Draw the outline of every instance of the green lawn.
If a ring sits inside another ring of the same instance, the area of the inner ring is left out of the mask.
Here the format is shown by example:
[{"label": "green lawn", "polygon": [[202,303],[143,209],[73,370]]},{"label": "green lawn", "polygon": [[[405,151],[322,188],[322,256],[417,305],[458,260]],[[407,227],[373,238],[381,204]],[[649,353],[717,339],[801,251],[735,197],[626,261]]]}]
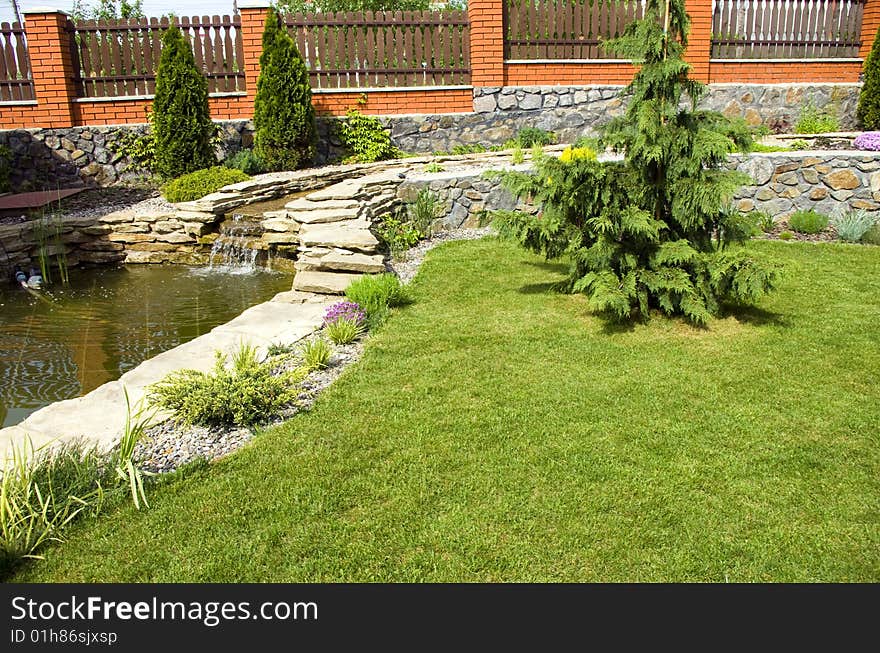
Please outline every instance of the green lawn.
[{"label": "green lawn", "polygon": [[276,581],[880,581],[880,247],[758,242],[750,246],[774,253],[787,267],[782,287],[756,310],[719,320],[703,331],[664,318],[630,329],[613,329],[587,312],[583,297],[556,295],[547,289],[562,271],[508,244],[486,240],[451,243],[433,251],[414,284],[416,303],[398,312],[370,342],[364,358],[320,398],[313,412],[260,435],[249,447],[221,462],[150,492],[151,509],[139,513],[129,506],[74,527],[65,545],[47,551],[47,560],[26,566],[14,579],[22,581]]}]

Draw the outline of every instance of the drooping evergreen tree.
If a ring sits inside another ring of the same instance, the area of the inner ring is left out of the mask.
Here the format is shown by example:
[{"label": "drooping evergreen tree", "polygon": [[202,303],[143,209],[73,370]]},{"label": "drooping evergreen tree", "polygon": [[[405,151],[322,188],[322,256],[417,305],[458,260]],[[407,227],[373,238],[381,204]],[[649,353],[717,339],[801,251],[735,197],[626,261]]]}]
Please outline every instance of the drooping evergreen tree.
[{"label": "drooping evergreen tree", "polygon": [[192,50],[177,26],[173,25],[162,34],[162,50],[156,76],[156,87],[151,119],[155,150],[154,168],[163,178],[171,178],[216,164],[212,143],[216,129],[210,117],[206,79],[196,66]]},{"label": "drooping evergreen tree", "polygon": [[857,118],[865,130],[880,130],[880,28],[878,28],[871,50],[864,63],[864,82],[860,92],[857,110]]},{"label": "drooping evergreen tree", "polygon": [[287,34],[280,15],[273,9],[268,13],[262,38],[262,51],[254,110],[255,135],[254,140],[255,150],[268,170],[290,170],[308,166],[314,158],[316,135],[314,114],[307,68],[292,38]]},{"label": "drooping evergreen tree", "polygon": [[726,303],[752,303],[772,289],[777,275],[776,267],[759,262],[751,252],[732,246],[749,237],[749,219],[729,208],[734,192],[750,179],[741,173],[723,169],[722,164],[733,149],[747,149],[752,141],[746,129],[716,112],[696,108],[705,86],[688,77],[690,66],[682,59],[689,23],[682,0],[647,0],[645,18],[628,26],[622,37],[606,43],[606,47],[642,65],[624,93],[630,97],[626,113],[605,125],[601,142],[624,155],[623,161],[599,162],[590,150],[570,149],[558,159],[547,157],[537,163],[537,174],[506,173],[505,184],[520,196],[531,196],[542,208],[536,216],[511,211],[498,213],[500,230],[547,258],[569,257],[572,262],[566,290],[586,293],[593,309],[619,319],[647,318],[653,308],[703,325]]}]

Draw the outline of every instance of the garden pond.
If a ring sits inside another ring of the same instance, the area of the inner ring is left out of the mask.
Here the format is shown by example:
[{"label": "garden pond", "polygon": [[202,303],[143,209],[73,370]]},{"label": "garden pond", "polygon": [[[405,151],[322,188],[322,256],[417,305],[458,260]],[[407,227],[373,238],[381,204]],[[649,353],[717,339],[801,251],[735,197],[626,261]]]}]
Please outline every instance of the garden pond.
[{"label": "garden pond", "polygon": [[247,308],[291,288],[292,275],[255,268],[224,270],[181,266],[124,266],[109,268],[72,269],[68,286],[56,284],[34,292],[10,283],[0,283],[0,423],[4,427],[17,424],[34,411],[56,401],[77,397],[117,378],[145,360],[199,336],[237,316]]}]

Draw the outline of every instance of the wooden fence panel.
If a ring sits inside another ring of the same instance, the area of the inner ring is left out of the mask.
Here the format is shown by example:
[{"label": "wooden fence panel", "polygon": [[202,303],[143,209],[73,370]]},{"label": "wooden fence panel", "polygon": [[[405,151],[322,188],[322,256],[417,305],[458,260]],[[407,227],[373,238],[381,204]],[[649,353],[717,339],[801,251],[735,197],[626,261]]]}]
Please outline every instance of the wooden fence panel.
[{"label": "wooden fence panel", "polygon": [[[161,53],[161,32],[169,26],[168,18],[106,20],[81,20],[71,27],[71,36],[78,59],[79,75],[76,79],[79,97],[118,97],[148,95],[155,93],[155,75]],[[175,18],[192,48],[196,63],[207,78],[209,92],[243,92],[245,88],[240,17],[214,16]]]},{"label": "wooden fence panel", "polygon": [[858,58],[862,18],[865,0],[714,0],[713,12],[712,57],[718,59],[764,59],[773,58],[796,59],[832,58]]},{"label": "wooden fence panel", "polygon": [[603,41],[620,35],[630,23],[644,15],[644,0],[506,0],[504,7],[506,13],[505,58],[515,60],[549,59],[554,60],[615,59],[620,57],[600,47]]},{"label": "wooden fence panel", "polygon": [[394,12],[363,12],[292,14],[284,17],[290,35],[302,33],[308,46],[301,51],[309,70],[312,87],[319,89],[456,85],[470,84],[469,32],[467,13],[463,11],[398,11]]},{"label": "wooden fence panel", "polygon": [[24,29],[20,23],[16,22],[11,23],[3,22],[0,26],[0,102],[11,101],[29,101],[35,99]]}]

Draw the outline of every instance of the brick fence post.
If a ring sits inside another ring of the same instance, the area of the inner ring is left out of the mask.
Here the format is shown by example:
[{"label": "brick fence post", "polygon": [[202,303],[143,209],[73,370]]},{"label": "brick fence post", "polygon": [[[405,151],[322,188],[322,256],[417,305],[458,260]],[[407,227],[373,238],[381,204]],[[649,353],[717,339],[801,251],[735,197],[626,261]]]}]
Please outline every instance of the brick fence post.
[{"label": "brick fence post", "polygon": [[866,59],[871,50],[877,31],[880,26],[880,0],[866,0],[862,21],[859,56],[863,59]]},{"label": "brick fence post", "polygon": [[503,10],[504,0],[469,0],[468,9],[470,36],[471,82],[474,87],[504,87],[504,25]]},{"label": "brick fence post", "polygon": [[243,50],[242,57],[244,65],[248,103],[252,114],[257,87],[257,81],[260,70],[259,60],[262,53],[262,36],[270,4],[267,0],[239,0],[238,5],[241,17],[242,42]]},{"label": "brick fence post", "polygon": [[686,0],[685,5],[686,11],[691,20],[690,31],[688,37],[688,46],[685,53],[685,59],[692,67],[691,78],[704,83],[710,83],[710,68],[712,21],[712,0]]},{"label": "brick fence post", "polygon": [[74,126],[75,121],[73,100],[76,96],[73,48],[67,27],[68,15],[60,10],[47,7],[33,7],[23,11],[34,90],[37,107],[34,113],[34,127],[62,128]]}]

